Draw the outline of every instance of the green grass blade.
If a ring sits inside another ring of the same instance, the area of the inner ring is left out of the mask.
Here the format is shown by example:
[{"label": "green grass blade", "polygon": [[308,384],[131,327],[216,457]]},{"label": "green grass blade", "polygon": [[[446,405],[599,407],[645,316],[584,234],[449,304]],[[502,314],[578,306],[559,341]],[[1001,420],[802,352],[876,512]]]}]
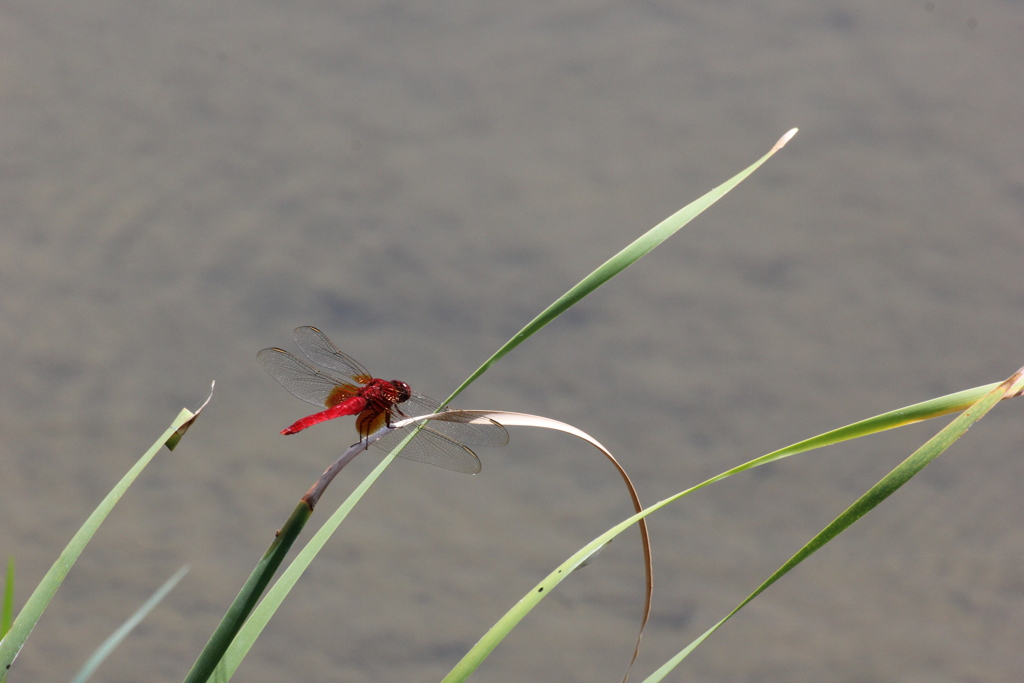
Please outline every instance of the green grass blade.
[{"label": "green grass blade", "polygon": [[1007,397],[1010,389],[1024,374],[1024,367],[1013,376],[996,386],[907,458],[864,494],[794,555],[724,618],[678,653],[643,682],[658,683],[701,643],[741,609],[784,575],[865,515],[902,486],[951,445],[1003,398]]},{"label": "green grass blade", "polygon": [[71,683],[84,683],[89,680],[94,672],[122,641],[177,584],[189,570],[188,566],[184,566],[173,575],[127,620],[112,633],[92,654],[73,678]]},{"label": "green grass blade", "polygon": [[223,683],[231,678],[259,635],[300,577],[351,510],[397,455],[401,445],[383,459],[338,508],[297,555],[252,614],[229,646],[218,669],[218,682]]},{"label": "green grass blade", "polygon": [[452,400],[481,375],[493,364],[521,343],[541,329],[587,295],[648,253],[691,221],[735,187],[779,150],[796,134],[797,130],[792,129],[778,141],[770,151],[752,165],[664,220],[609,259],[539,314],[488,359],[452,393],[445,403]]},{"label": "green grass blade", "polygon": [[[793,455],[830,445],[965,410],[987,394],[1002,384],[997,382],[939,397],[874,416],[824,433],[759,457],[721,474],[705,483],[711,483],[727,476]],[[1004,398],[1011,398],[1017,395],[1011,393]]]},{"label": "green grass blade", "polygon": [[647,507],[644,512],[636,514],[613,527],[580,549],[535,586],[498,620],[456,665],[442,681],[442,683],[462,683],[475,671],[508,634],[533,608],[574,570],[584,563],[608,543],[614,537],[655,510]]},{"label": "green grass blade", "polygon": [[0,639],[10,630],[13,618],[15,575],[15,566],[14,555],[9,557],[5,579],[5,586],[2,613],[2,617],[0,617]]},{"label": "green grass blade", "polygon": [[119,499],[157,453],[181,426],[193,420],[197,413],[183,409],[171,425],[112,489],[76,533],[36,588],[15,620],[10,630],[0,642],[0,672],[5,672],[11,665],[55,593],[87,544]]},{"label": "green grass blade", "polygon": [[[1010,394],[1019,386],[1009,384],[1014,378],[1020,385],[1022,372],[1018,372],[1011,380],[955,393],[888,412],[822,434],[765,455],[732,468],[650,506],[630,517],[598,536],[570,557],[541,581],[491,627],[444,679],[442,683],[460,683],[466,680],[515,626],[547,595],[577,567],[614,538],[640,520],[668,505],[698,490],[728,477],[781,458],[851,439],[936,417],[967,408],[984,397],[994,402],[1017,394]],[[729,617],[725,618],[677,656],[684,657]]]},{"label": "green grass blade", "polygon": [[225,669],[222,658],[248,617],[296,538],[313,512],[303,500],[297,505],[289,519],[277,534],[271,545],[256,566],[197,659],[186,678],[186,683],[205,683],[216,670],[215,680],[225,681],[230,678]]},{"label": "green grass blade", "polygon": [[[745,170],[677,212],[653,228],[606,262],[547,308],[503,346],[456,389],[446,402],[450,401],[481,375],[495,362],[602,284],[652,250],[731,190],[786,144],[797,132],[793,129],[779,140],[769,152]],[[217,668],[218,680],[229,680],[259,634],[300,576],[326,541],[356,503],[381,474],[400,449],[401,445],[381,462],[338,509],[299,554],[273,587],[228,648],[221,664]]]},{"label": "green grass blade", "polygon": [[590,558],[619,534],[658,510],[708,485],[748,468],[741,466],[732,469],[656,503],[624,520],[606,531],[581,548],[547,576],[525,595],[494,624],[442,681],[442,683],[463,683],[508,634],[532,609],[573,571]]}]

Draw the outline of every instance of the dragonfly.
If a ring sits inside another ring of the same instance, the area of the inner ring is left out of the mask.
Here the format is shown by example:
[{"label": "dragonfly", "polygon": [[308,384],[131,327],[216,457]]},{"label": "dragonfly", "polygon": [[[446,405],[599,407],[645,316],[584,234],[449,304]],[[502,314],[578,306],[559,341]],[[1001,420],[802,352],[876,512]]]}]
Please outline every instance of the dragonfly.
[{"label": "dragonfly", "polygon": [[[415,392],[403,381],[377,379],[358,362],[338,349],[323,332],[313,326],[295,328],[293,336],[302,353],[314,364],[327,370],[318,369],[281,348],[267,348],[258,352],[256,361],[294,397],[325,409],[296,421],[280,433],[287,435],[295,434],[316,424],[342,416],[355,415],[360,441],[401,419],[440,412],[442,408],[439,402]],[[456,471],[475,474],[481,470],[479,458],[468,446],[502,446],[508,443],[508,434],[502,425],[494,421],[466,422],[431,420],[426,423],[400,453],[402,457]],[[372,443],[389,452],[420,425],[414,424],[392,430]]]}]

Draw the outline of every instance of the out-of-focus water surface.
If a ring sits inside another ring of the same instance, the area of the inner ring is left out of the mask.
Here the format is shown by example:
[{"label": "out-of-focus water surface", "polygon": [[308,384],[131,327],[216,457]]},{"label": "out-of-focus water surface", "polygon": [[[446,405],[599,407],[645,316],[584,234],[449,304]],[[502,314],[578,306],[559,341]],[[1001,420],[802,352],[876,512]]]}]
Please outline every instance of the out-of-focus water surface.
[{"label": "out-of-focus water surface", "polygon": [[[374,372],[441,398],[538,311],[641,232],[752,162],[793,125],[803,132],[733,194],[487,373],[458,404],[545,414],[589,431],[618,455],[649,503],[769,450],[883,410],[1004,378],[1023,363],[1024,88],[1024,6],[1019,2],[571,2],[164,2],[11,0],[0,5],[0,516],[0,549],[18,560],[19,606],[90,510],[182,407],[196,405],[216,378],[214,401],[177,451],[164,454],[142,475],[72,571],[10,673],[9,682],[67,679],[93,648],[182,563],[193,571],[101,670],[103,681],[180,681],[274,532],[325,465],[355,438],[350,424],[332,423],[286,439],[276,432],[309,411],[255,365],[257,349],[291,344],[293,326],[315,324]],[[631,511],[615,470],[570,437],[516,431],[510,447],[482,452],[484,471],[474,478],[400,460],[370,491],[287,601],[238,673],[245,681],[432,681],[440,679],[484,630],[562,559]],[[1006,403],[907,487],[748,607],[681,666],[673,681],[1004,681],[1024,677],[1019,639],[1024,623],[1022,405]],[[799,547],[939,427],[929,424],[768,466],[704,490],[654,517],[656,604],[635,675],[651,671],[730,610]],[[629,533],[547,599],[479,670],[474,680],[616,681],[631,652],[644,592],[638,537]],[[315,512],[318,524],[376,462],[364,455],[342,474]]]}]

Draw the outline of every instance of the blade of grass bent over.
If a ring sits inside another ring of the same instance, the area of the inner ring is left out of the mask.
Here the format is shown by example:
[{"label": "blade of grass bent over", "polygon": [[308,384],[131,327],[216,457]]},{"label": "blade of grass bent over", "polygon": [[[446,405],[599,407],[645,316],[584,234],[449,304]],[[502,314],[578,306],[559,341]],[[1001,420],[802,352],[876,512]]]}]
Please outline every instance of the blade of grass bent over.
[{"label": "blade of grass bent over", "polygon": [[37,586],[14,622],[11,629],[0,642],[0,674],[5,674],[20,651],[24,643],[66,576],[96,531],[125,492],[161,448],[168,442],[181,426],[192,422],[209,401],[210,396],[195,413],[184,408],[169,427],[112,489],[91,514],[74,536]]},{"label": "blade of grass bent over", "polygon": [[[446,677],[442,683],[456,683],[466,680],[485,658],[523,618],[573,570],[618,535],[640,520],[668,505],[698,490],[736,474],[781,458],[861,436],[947,414],[953,410],[966,408],[994,389],[1001,387],[1006,383],[995,383],[989,385],[955,393],[882,414],[817,436],[765,455],[730,469],[656,503],[617,524],[585,545],[542,580],[488,630]],[[1024,393],[1024,379],[1018,378],[1017,383],[1010,386],[1001,398],[1010,398]]]},{"label": "blade of grass bent over", "polygon": [[[625,482],[636,512],[640,513],[643,509],[637,491],[625,470],[611,452],[590,435],[575,427],[552,419],[533,415],[503,411],[471,410],[451,410],[430,416],[414,418],[420,420],[430,418],[438,420],[457,422],[494,421],[506,426],[523,426],[556,430],[576,436],[586,441],[595,447],[611,462]],[[651,610],[653,590],[653,579],[651,545],[646,520],[641,518],[637,521],[641,535],[645,569],[646,589],[642,623],[631,660],[627,666],[623,682],[628,678],[628,672],[638,656],[643,629]],[[471,658],[467,655],[460,663],[458,674],[467,678],[490,653],[491,649],[474,648],[475,657]],[[461,680],[450,675],[445,680]]]},{"label": "blade of grass bent over", "polygon": [[[350,511],[377,477],[388,466],[395,452],[380,463],[318,531],[282,574],[236,636],[224,655],[222,665],[217,668],[219,680],[226,681],[232,676],[254,642],[302,574]],[[565,432],[587,441],[600,450],[616,468],[627,485],[634,507],[638,511],[642,508],[638,495],[627,474],[611,453],[592,437],[570,425],[546,418],[509,412],[471,410],[467,411],[450,411],[431,416],[420,416],[394,423],[396,428],[417,422],[423,422],[432,417],[449,421],[468,422],[476,420],[493,420],[507,426],[517,425],[547,428]],[[641,522],[641,529],[647,581],[647,599],[645,613],[650,610],[651,582],[650,545],[645,523]],[[347,452],[339,461],[347,463],[350,459]],[[333,472],[333,466],[328,468],[328,472]]]},{"label": "blade of grass bent over", "polygon": [[740,610],[780,578],[861,518],[902,486],[948,448],[1001,400],[1020,394],[1024,367],[1009,378],[995,387],[923,445],[864,494],[794,555],[726,616],[682,650],[646,679],[643,683],[658,683],[708,637]]},{"label": "blade of grass bent over", "polygon": [[777,141],[770,151],[753,164],[725,182],[681,209],[645,233],[600,266],[545,309],[488,359],[444,401],[445,406],[481,375],[494,363],[594,290],[651,251],[717,201],[741,182],[787,143],[798,132],[795,127]]},{"label": "blade of grass bent over", "polygon": [[[523,426],[556,430],[573,435],[588,442],[600,451],[616,469],[626,485],[636,512],[640,513],[643,508],[637,492],[626,471],[612,454],[602,444],[585,432],[571,425],[545,417],[504,411],[468,410],[454,410],[435,414],[435,419],[460,422],[478,420],[488,421],[492,420],[506,426]],[[628,679],[629,672],[638,657],[642,636],[652,608],[653,594],[653,565],[651,545],[646,519],[640,518],[637,523],[641,538],[645,572],[645,600],[642,612],[642,618],[633,653],[626,669],[623,681]],[[477,667],[490,652],[480,652],[479,661],[466,661],[467,675]]]}]

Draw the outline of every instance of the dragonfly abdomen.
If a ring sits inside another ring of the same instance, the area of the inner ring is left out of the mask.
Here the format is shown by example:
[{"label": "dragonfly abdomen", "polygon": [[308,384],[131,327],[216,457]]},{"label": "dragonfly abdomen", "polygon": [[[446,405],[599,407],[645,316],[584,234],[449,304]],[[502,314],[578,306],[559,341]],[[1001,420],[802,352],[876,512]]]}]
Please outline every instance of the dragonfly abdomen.
[{"label": "dragonfly abdomen", "polygon": [[367,404],[367,399],[362,396],[354,396],[326,410],[308,416],[297,421],[280,433],[286,435],[294,434],[316,424],[339,417],[357,414],[363,411]]}]

